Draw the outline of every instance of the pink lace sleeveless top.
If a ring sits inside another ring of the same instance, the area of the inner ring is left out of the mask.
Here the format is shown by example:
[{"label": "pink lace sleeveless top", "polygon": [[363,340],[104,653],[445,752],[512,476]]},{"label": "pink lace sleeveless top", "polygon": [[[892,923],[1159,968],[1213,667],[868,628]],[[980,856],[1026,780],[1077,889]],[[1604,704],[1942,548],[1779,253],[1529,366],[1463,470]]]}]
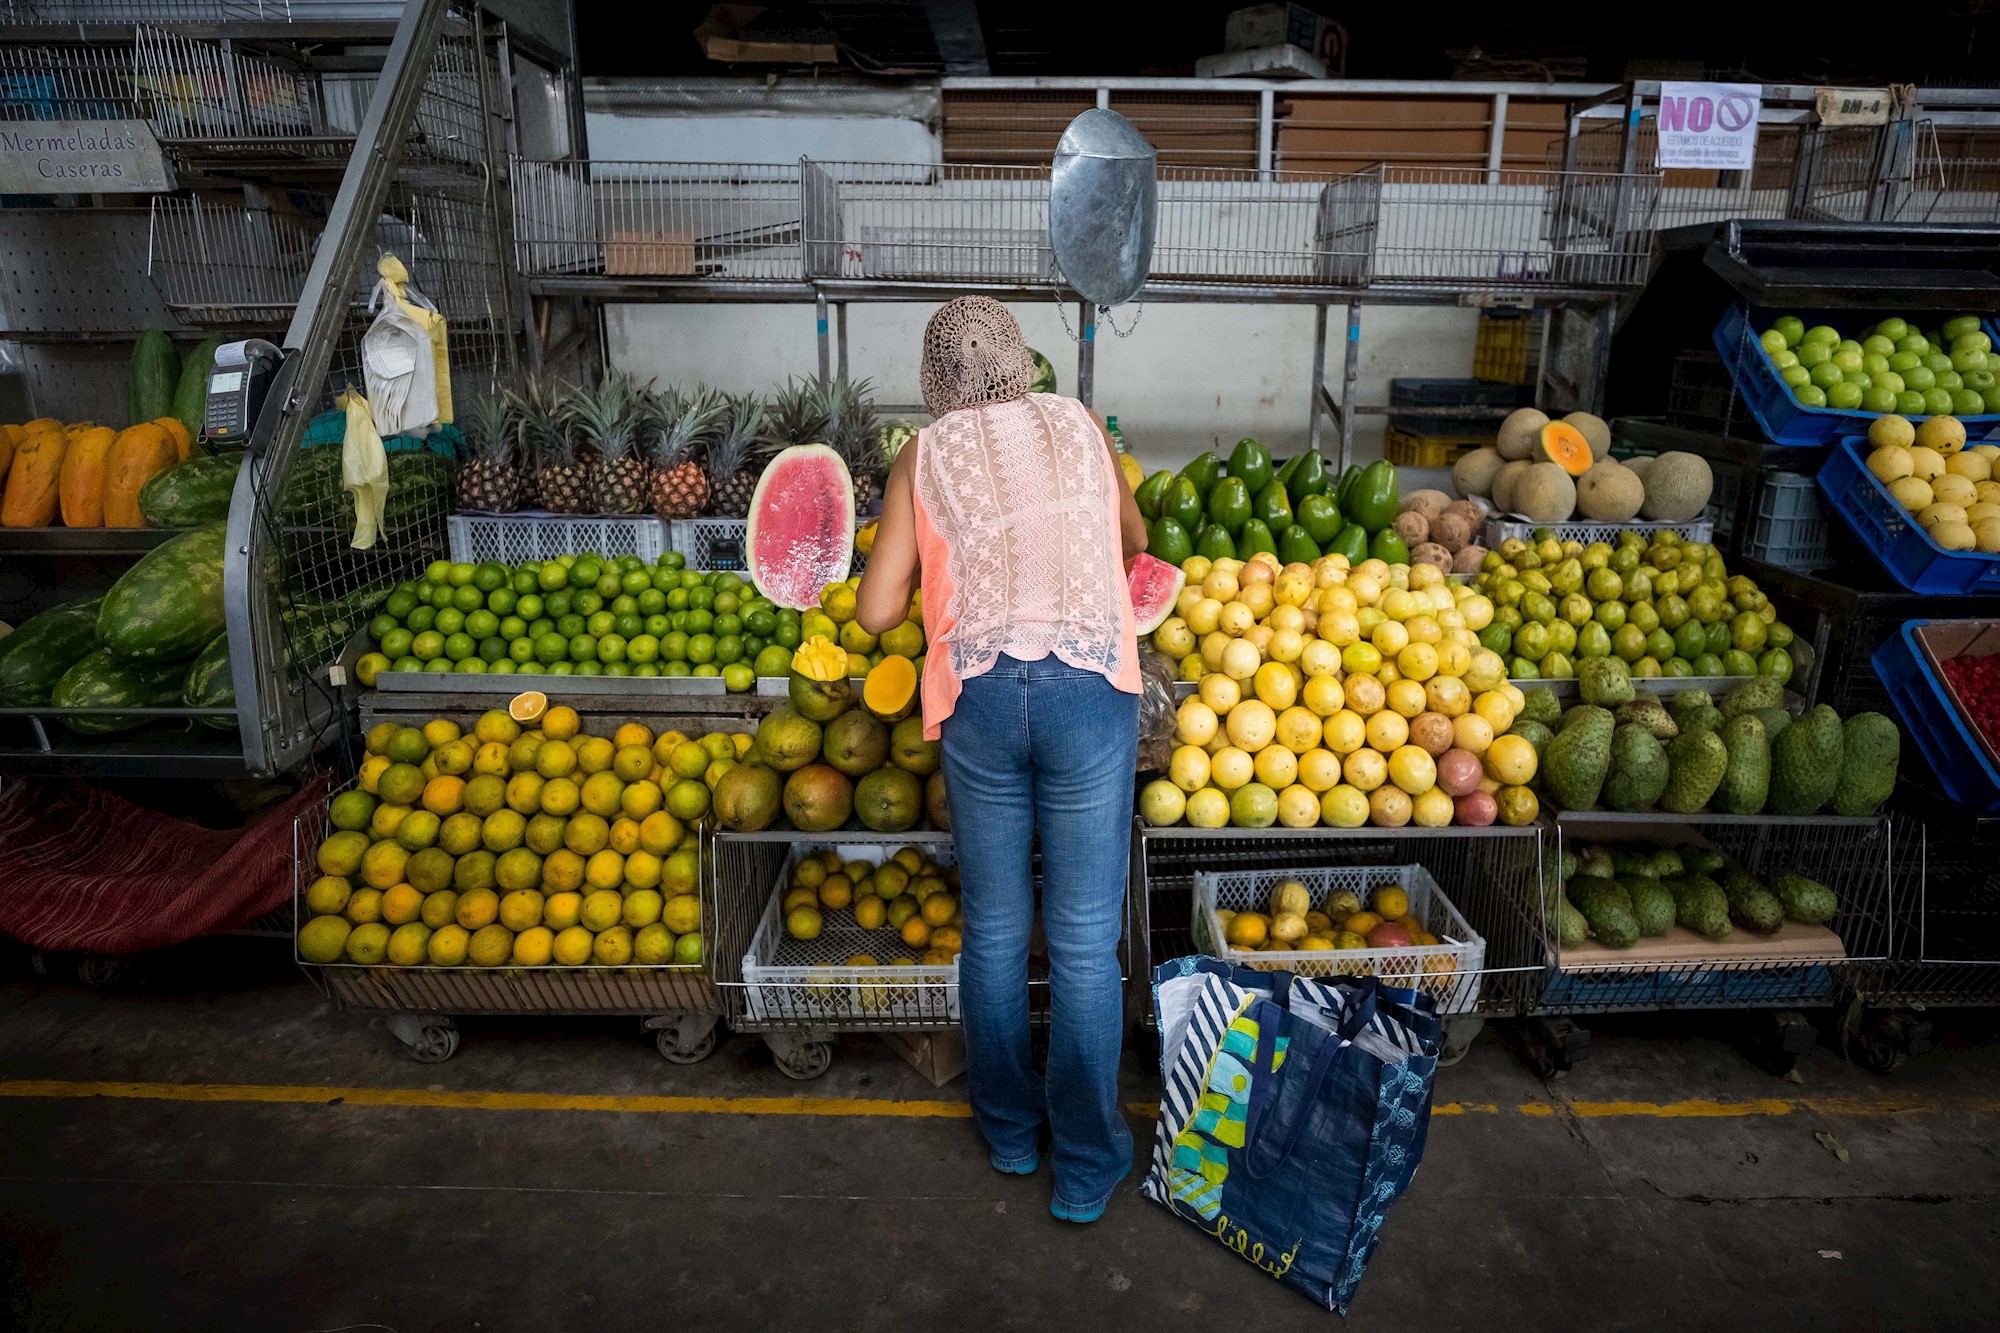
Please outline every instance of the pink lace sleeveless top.
[{"label": "pink lace sleeveless top", "polygon": [[924,619],[929,644],[923,679],[925,735],[934,740],[954,708],[961,682],[987,672],[1003,654],[1028,662],[1053,655],[1075,668],[1100,673],[1121,691],[1140,693],[1141,676],[1120,535],[1118,488],[1125,484],[1088,411],[1076,399],[1033,393],[1021,399],[948,413],[919,434],[913,482]]}]

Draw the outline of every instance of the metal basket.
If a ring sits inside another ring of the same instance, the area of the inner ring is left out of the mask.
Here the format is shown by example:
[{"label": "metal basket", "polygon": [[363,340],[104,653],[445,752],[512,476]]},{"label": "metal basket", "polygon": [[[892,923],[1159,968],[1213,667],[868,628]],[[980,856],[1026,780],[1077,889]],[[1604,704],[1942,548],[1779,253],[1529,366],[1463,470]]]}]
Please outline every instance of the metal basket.
[{"label": "metal basket", "polygon": [[[1432,995],[1441,1014],[1465,1014],[1476,1009],[1485,959],[1485,943],[1420,864],[1296,870],[1280,874],[1268,871],[1195,872],[1193,930],[1196,947],[1223,960],[1261,970],[1284,970],[1301,976],[1372,975],[1394,986],[1422,989]],[[1243,951],[1227,945],[1217,909],[1263,911],[1272,887],[1282,879],[1295,879],[1307,888],[1313,910],[1321,910],[1330,896],[1343,890],[1353,892],[1365,905],[1372,890],[1385,885],[1400,885],[1408,893],[1409,913],[1442,941],[1436,945],[1312,951],[1291,950]]]},{"label": "metal basket", "polygon": [[520,272],[533,277],[606,276],[639,281],[799,282],[802,276],[800,164],[718,164],[605,160],[540,160],[515,158],[512,184],[516,257]]},{"label": "metal basket", "polygon": [[1150,276],[1153,282],[1352,287],[1365,284],[1369,276],[1375,230],[1372,192],[1352,188],[1346,175],[1289,171],[1278,173],[1220,168],[1168,166],[1158,171],[1158,213]]},{"label": "metal basket", "polygon": [[1138,961],[1148,978],[1160,963],[1198,951],[1191,920],[1196,876],[1219,864],[1266,877],[1335,868],[1421,865],[1484,946],[1483,969],[1471,1012],[1489,1016],[1515,1015],[1531,1006],[1548,971],[1536,887],[1540,877],[1544,827],[1263,830],[1149,828],[1135,820],[1131,897],[1139,916],[1133,927],[1145,950]]},{"label": "metal basket", "polygon": [[1545,528],[1559,541],[1575,540],[1583,543],[1604,542],[1615,544],[1624,533],[1633,532],[1649,538],[1661,532],[1671,532],[1688,541],[1702,543],[1712,541],[1715,525],[1706,517],[1684,522],[1652,521],[1637,520],[1620,523],[1571,522],[1543,524],[1520,518],[1500,516],[1487,518],[1483,531],[1484,543],[1488,549],[1497,549],[1502,542],[1513,539],[1530,540]]},{"label": "metal basket", "polygon": [[815,161],[802,161],[802,234],[808,278],[932,282],[951,280],[1051,283],[1056,273],[1048,238],[1050,179],[1046,167]]},{"label": "metal basket", "polygon": [[1842,986],[1861,989],[1876,966],[1891,956],[1893,941],[1892,902],[1897,860],[1896,838],[1889,818],[1861,818],[1695,815],[1682,820],[1663,815],[1564,816],[1558,821],[1559,839],[1705,843],[1760,877],[1782,868],[1794,869],[1830,886],[1841,904],[1828,928],[1838,939],[1841,956],[1809,959],[1757,953],[1754,938],[1731,937],[1742,948],[1705,947],[1670,961],[1609,961],[1594,951],[1586,969],[1565,961],[1559,938],[1550,930],[1545,946],[1551,972],[1535,1010],[1544,1013],[1581,1013],[1695,1008],[1805,1008],[1829,1003]]},{"label": "metal basket", "polygon": [[[958,965],[891,966],[887,960],[911,952],[893,929],[862,929],[849,918],[830,916],[820,936],[810,941],[795,940],[784,928],[782,904],[792,870],[805,853],[825,845],[835,846],[845,861],[862,860],[878,865],[895,849],[884,843],[848,845],[842,844],[793,845],[785,861],[742,963],[747,1013],[751,1021],[832,1029],[885,1026],[947,1026],[959,1021]],[[864,954],[884,960],[881,966],[847,966],[843,960]]]},{"label": "metal basket", "polygon": [[491,561],[512,565],[531,560],[547,561],[566,554],[634,555],[650,564],[668,549],[666,522],[650,515],[589,517],[533,513],[502,514],[455,514],[446,520],[452,561],[476,563]]}]

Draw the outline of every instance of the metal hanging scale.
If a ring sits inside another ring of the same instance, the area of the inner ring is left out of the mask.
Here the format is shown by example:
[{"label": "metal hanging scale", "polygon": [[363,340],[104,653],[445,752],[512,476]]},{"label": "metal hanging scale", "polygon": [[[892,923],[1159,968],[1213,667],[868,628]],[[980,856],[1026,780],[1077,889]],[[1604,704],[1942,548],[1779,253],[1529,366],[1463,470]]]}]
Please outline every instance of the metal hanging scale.
[{"label": "metal hanging scale", "polygon": [[1126,303],[1137,297],[1148,276],[1157,218],[1156,152],[1128,119],[1113,110],[1089,109],[1074,119],[1062,135],[1053,160],[1049,215],[1049,239],[1060,276],[1086,300],[1104,308]]}]

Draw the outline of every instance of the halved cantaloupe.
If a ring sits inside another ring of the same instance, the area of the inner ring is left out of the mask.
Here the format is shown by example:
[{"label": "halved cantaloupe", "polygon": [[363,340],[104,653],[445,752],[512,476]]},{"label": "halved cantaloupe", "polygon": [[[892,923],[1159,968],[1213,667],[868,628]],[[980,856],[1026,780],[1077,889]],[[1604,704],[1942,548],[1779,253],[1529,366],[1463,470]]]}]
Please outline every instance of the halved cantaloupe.
[{"label": "halved cantaloupe", "polygon": [[1574,426],[1562,421],[1551,421],[1541,428],[1538,435],[1539,450],[1547,460],[1561,467],[1572,477],[1580,476],[1592,466],[1595,460],[1588,438]]}]

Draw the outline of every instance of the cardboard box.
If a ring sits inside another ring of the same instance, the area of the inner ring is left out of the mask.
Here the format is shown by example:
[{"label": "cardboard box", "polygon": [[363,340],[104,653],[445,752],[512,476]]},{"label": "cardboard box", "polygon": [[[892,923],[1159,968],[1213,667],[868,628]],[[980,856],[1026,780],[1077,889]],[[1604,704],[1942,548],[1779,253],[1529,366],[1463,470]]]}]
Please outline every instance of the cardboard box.
[{"label": "cardboard box", "polygon": [[629,231],[613,231],[606,244],[605,271],[608,275],[692,275],[696,272],[694,240],[691,234]]},{"label": "cardboard box", "polygon": [[881,1038],[935,1087],[941,1087],[962,1075],[966,1067],[966,1053],[963,1032],[958,1029],[936,1031],[884,1032]]}]

